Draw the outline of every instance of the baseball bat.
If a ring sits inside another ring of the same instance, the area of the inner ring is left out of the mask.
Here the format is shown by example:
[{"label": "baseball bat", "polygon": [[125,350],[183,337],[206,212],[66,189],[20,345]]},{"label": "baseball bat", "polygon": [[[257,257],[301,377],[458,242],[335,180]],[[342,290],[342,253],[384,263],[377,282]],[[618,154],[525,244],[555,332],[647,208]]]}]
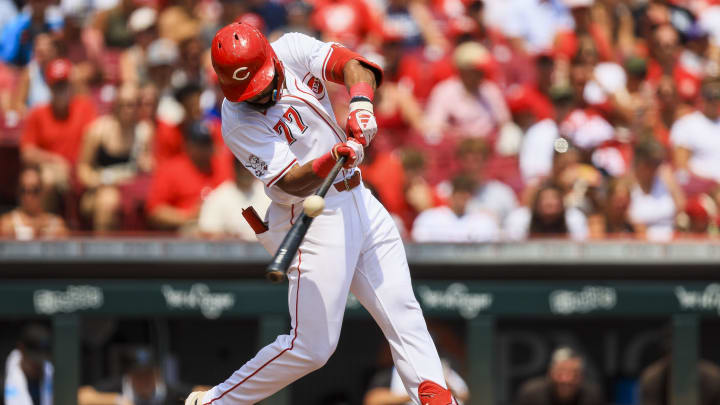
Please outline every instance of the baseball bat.
[{"label": "baseball bat", "polygon": [[[271,282],[278,283],[282,281],[298,249],[314,218],[309,216],[302,212],[298,219],[287,233],[275,254],[271,262],[266,269],[266,276]],[[347,160],[347,156],[341,156],[336,163],[319,188],[315,193],[316,196],[324,197]]]}]

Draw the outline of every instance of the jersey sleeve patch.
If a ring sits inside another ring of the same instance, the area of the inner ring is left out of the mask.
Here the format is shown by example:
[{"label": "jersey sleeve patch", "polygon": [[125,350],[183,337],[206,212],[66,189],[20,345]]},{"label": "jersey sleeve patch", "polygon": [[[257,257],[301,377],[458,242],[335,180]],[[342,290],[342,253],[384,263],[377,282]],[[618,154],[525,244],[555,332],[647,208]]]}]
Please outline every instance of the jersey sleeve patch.
[{"label": "jersey sleeve patch", "polygon": [[268,171],[268,166],[266,162],[261,159],[261,158],[254,154],[250,154],[246,167],[254,172],[255,176],[259,178],[263,176]]}]

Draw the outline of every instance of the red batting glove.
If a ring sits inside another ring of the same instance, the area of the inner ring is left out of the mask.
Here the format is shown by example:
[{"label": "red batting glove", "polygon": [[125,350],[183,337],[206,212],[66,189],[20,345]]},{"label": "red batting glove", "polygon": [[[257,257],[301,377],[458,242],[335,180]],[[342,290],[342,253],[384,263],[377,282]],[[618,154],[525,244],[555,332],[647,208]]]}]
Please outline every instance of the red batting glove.
[{"label": "red batting glove", "polygon": [[320,177],[327,177],[335,164],[341,156],[346,156],[348,157],[343,167],[345,169],[352,169],[362,162],[364,155],[364,150],[362,145],[353,139],[351,139],[346,142],[336,143],[330,151],[313,161],[312,168],[313,172]]},{"label": "red batting glove", "polygon": [[373,110],[373,105],[374,91],[371,85],[365,82],[361,82],[353,85],[350,89],[351,100],[349,104],[349,113],[346,125],[346,133],[349,138],[353,138],[365,148],[370,144],[378,129]]},{"label": "red batting glove", "polygon": [[348,138],[352,138],[365,147],[369,145],[377,132],[378,128],[373,112],[363,109],[355,109],[349,113],[346,125],[346,131]]}]

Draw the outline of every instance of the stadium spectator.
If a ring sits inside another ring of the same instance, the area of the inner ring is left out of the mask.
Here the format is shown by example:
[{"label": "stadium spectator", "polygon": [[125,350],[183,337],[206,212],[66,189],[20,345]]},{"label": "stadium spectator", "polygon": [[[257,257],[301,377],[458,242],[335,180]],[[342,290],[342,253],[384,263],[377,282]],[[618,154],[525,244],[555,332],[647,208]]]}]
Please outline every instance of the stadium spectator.
[{"label": "stadium spectator", "polygon": [[47,191],[43,186],[41,172],[36,166],[28,166],[20,171],[18,192],[19,206],[15,209],[5,214],[0,217],[0,236],[14,238],[20,240],[29,240],[39,238],[52,238],[65,236],[68,232],[65,222],[62,218],[45,210],[43,206],[43,199],[42,194]]},{"label": "stadium spectator", "polygon": [[12,20],[5,25],[0,27],[0,59],[13,65],[23,67],[31,60],[34,41],[39,34],[59,31],[63,24],[62,12],[49,0],[30,0],[27,7]]},{"label": "stadium spectator", "polygon": [[95,108],[92,102],[83,96],[75,95],[69,81],[72,65],[65,59],[55,59],[49,63],[45,71],[45,79],[51,90],[51,99],[49,104],[39,106],[31,110],[26,121],[20,144],[22,161],[26,164],[37,165],[41,167],[44,186],[55,191],[63,192],[69,189],[72,172],[79,153],[83,135],[89,124],[96,116]]},{"label": "stadium spectator", "polygon": [[379,201],[385,206],[390,213],[401,218],[405,228],[411,225],[414,216],[406,198],[405,190],[406,178],[405,168],[403,166],[402,156],[396,151],[391,151],[379,150],[373,147],[366,150],[365,158],[360,166],[363,174],[363,180],[367,186],[371,187]]},{"label": "stadium spectator", "polygon": [[525,184],[532,186],[538,184],[552,174],[556,139],[560,138],[560,129],[558,123],[564,121],[573,109],[575,104],[571,87],[558,85],[549,89],[549,96],[553,104],[555,117],[542,119],[528,128],[523,138],[519,153],[519,168]]},{"label": "stadium spectator", "polygon": [[150,7],[141,7],[134,10],[129,16],[127,23],[127,27],[132,39],[131,46],[124,50],[119,58],[120,69],[119,73],[121,82],[131,82],[139,84],[149,80],[148,73],[148,57],[149,47],[158,37],[156,25],[157,17],[157,11]]},{"label": "stadium spectator", "polygon": [[426,122],[428,127],[425,134],[429,142],[438,143],[446,136],[462,138],[467,137],[481,137],[488,138],[496,134],[499,129],[510,120],[510,114],[501,91],[497,85],[487,79],[486,72],[492,62],[490,54],[483,46],[475,42],[467,42],[458,46],[453,53],[453,62],[458,71],[458,75],[437,84],[433,90],[428,101]]},{"label": "stadium spectator", "polygon": [[688,199],[683,214],[677,218],[679,223],[687,235],[703,237],[711,234],[716,235],[718,230],[718,206],[710,195],[703,193]]},{"label": "stadium spectator", "polygon": [[32,323],[25,326],[22,330],[15,349],[11,351],[6,360],[4,387],[4,405],[53,405],[53,400],[52,384],[53,380],[53,367],[49,360],[51,352],[51,337],[49,329],[41,324]]},{"label": "stadium spectator", "polygon": [[200,232],[213,237],[236,237],[245,241],[256,241],[255,233],[243,217],[241,208],[253,207],[261,218],[265,218],[265,213],[271,201],[265,193],[263,183],[256,179],[237,159],[233,159],[234,173],[234,181],[226,181],[211,192],[203,202],[201,207],[198,221]]},{"label": "stadium spectator", "polygon": [[[639,405],[669,405],[674,402],[671,398],[671,375],[676,371],[672,369],[673,345],[672,341],[673,337],[671,326],[667,325],[661,331],[661,338],[659,342],[659,348],[663,354],[660,358],[641,371],[638,383]],[[704,359],[699,359],[696,368],[698,383],[698,405],[720,405],[720,366]],[[691,370],[684,370],[681,372],[688,372]]]},{"label": "stadium spectator", "polygon": [[676,181],[671,168],[665,161],[666,154],[664,148],[657,142],[650,140],[636,146],[634,156],[634,183],[632,187],[629,211],[630,220],[633,224],[636,232],[650,240],[668,240],[672,238],[674,233],[675,216],[685,207],[685,197],[683,192]]},{"label": "stadium spectator", "polygon": [[232,166],[229,154],[218,151],[214,146],[210,128],[206,121],[196,121],[184,128],[185,145],[184,152],[166,161],[155,171],[150,188],[147,204],[147,210],[150,220],[156,228],[194,232],[201,203],[209,194],[215,188],[231,177]]},{"label": "stadium spectator", "polygon": [[[176,90],[174,96],[182,111],[182,118],[177,124],[160,117],[157,124],[157,130],[153,146],[155,159],[159,167],[168,160],[182,153],[184,148],[183,129],[194,122],[203,119],[204,113],[201,107],[200,101],[202,89],[197,83],[190,82]],[[223,142],[219,124],[214,120],[209,120],[212,136],[218,150],[226,150]]]},{"label": "stadium spectator", "polygon": [[14,92],[13,98],[12,109],[18,112],[20,116],[25,117],[28,108],[32,108],[39,105],[48,103],[51,99],[51,92],[44,75],[48,64],[50,62],[58,57],[58,48],[50,35],[42,33],[37,36],[34,43],[34,53],[29,63],[22,68],[19,75],[17,85]]},{"label": "stadium spectator", "polygon": [[99,31],[89,26],[84,26],[91,9],[91,3],[82,1],[62,1],[60,5],[64,16],[64,24],[61,31],[57,34],[59,46],[59,53],[74,65],[72,81],[78,93],[89,93],[101,84],[103,70],[102,54],[103,50],[102,35]]},{"label": "stadium spectator", "polygon": [[[669,397],[670,374],[671,370],[669,356],[657,361],[649,366],[642,372],[639,383],[640,399],[640,405],[668,405],[672,403]],[[697,367],[699,383],[699,405],[716,405],[720,404],[720,367],[706,360],[701,359]]]},{"label": "stadium spectator", "polygon": [[591,234],[593,239],[600,239],[608,237],[631,237],[635,231],[634,227],[629,218],[629,211],[632,186],[632,182],[627,178],[611,179],[607,188],[607,194],[600,213],[588,219]]},{"label": "stadium spectator", "polygon": [[468,213],[481,213],[492,215],[500,226],[509,213],[517,207],[518,203],[517,198],[512,188],[500,181],[487,178],[487,158],[491,152],[486,141],[481,138],[468,138],[459,143],[456,151],[462,171],[472,178],[475,188],[467,205]]},{"label": "stadium spectator", "polygon": [[162,375],[159,365],[150,349],[143,347],[138,347],[125,350],[122,354],[122,361],[124,371],[122,375],[100,382],[92,386],[83,386],[78,389],[78,405],[174,405],[178,403],[178,398],[183,398],[191,392],[192,387],[168,382]]},{"label": "stadium spectator", "polygon": [[566,208],[564,203],[562,190],[557,186],[553,185],[544,185],[535,192],[529,207],[520,207],[510,213],[506,219],[505,228],[505,237],[510,240],[518,241],[530,238],[569,237],[575,240],[584,240],[588,235],[587,219],[581,210],[573,207]]},{"label": "stadium spectator", "polygon": [[371,8],[368,1],[363,0],[320,0],[313,3],[314,8],[311,17],[311,22],[315,29],[321,33],[321,39],[325,41],[335,41],[342,43],[351,48],[355,48],[363,42],[372,32],[379,33],[381,25],[376,14]]},{"label": "stadium spectator", "polygon": [[137,1],[133,0],[119,0],[112,8],[98,12],[93,22],[93,26],[101,32],[103,36],[105,45],[112,49],[122,49],[130,47],[134,41],[134,36],[132,28],[129,24],[130,17],[134,10],[138,8]]},{"label": "stadium spectator", "polygon": [[[687,171],[690,175],[698,177],[697,181],[705,180],[705,191],[709,188],[707,182],[720,183],[720,127],[720,79],[706,79],[703,83],[701,88],[702,102],[699,110],[686,115],[678,119],[671,128],[670,142],[674,148],[673,159],[676,168]],[[688,183],[686,187],[692,187]]]},{"label": "stadium spectator", "polygon": [[520,405],[569,405],[573,404],[592,405],[605,405],[604,398],[600,386],[593,382],[587,381],[584,374],[585,364],[584,359],[575,351],[567,347],[560,347],[552,355],[548,371],[546,376],[537,377],[523,383],[519,390],[515,404]]},{"label": "stadium spectator", "polygon": [[467,176],[461,175],[454,178],[452,182],[452,192],[448,200],[448,206],[442,206],[428,209],[419,214],[414,223],[411,235],[414,241],[419,242],[489,242],[498,240],[500,235],[498,220],[494,214],[480,210],[473,212],[469,212],[467,207],[476,189],[476,185],[472,179]]},{"label": "stadium spectator", "polygon": [[175,88],[173,82],[176,76],[178,59],[179,59],[179,50],[176,44],[171,40],[164,38],[160,38],[153,41],[147,48],[145,64],[140,66],[146,69],[147,73],[146,80],[156,86],[159,92],[158,114],[158,118],[172,125],[179,123],[184,118],[184,113],[183,109],[174,96]]},{"label": "stadium spectator", "polygon": [[402,165],[404,172],[404,176],[403,191],[407,209],[395,214],[401,217],[408,230],[412,229],[412,224],[417,215],[427,209],[439,205],[440,201],[434,189],[426,179],[426,159],[423,153],[419,149],[408,148],[403,151],[402,156]]},{"label": "stadium spectator", "polygon": [[139,91],[133,83],[127,83],[119,89],[112,113],[99,117],[91,123],[84,137],[76,174],[80,182],[86,190],[81,201],[81,210],[84,215],[92,219],[93,230],[100,232],[107,232],[119,228],[119,214],[123,206],[138,206],[138,201],[146,194],[148,181],[146,175],[153,169],[153,160],[151,152],[151,144],[153,129],[148,122],[140,120],[138,115],[139,101]]},{"label": "stadium spectator", "polygon": [[287,24],[271,32],[271,33],[268,37],[270,41],[272,41],[280,37],[283,33],[297,32],[312,36],[317,36],[317,33],[311,25],[310,17],[312,12],[312,6],[306,2],[301,0],[300,0],[289,3],[286,7],[287,13]]}]

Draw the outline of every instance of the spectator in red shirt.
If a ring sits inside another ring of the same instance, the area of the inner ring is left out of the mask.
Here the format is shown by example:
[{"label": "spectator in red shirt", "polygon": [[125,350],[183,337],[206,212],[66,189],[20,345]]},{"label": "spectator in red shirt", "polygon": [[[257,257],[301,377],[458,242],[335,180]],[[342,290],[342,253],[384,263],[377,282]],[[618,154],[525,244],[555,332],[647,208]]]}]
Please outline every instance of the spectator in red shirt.
[{"label": "spectator in red shirt", "polygon": [[70,176],[78,156],[83,135],[87,127],[96,117],[96,111],[92,102],[84,97],[73,94],[69,81],[72,66],[70,62],[64,59],[55,59],[49,63],[45,71],[45,78],[51,90],[51,103],[34,108],[29,114],[20,143],[22,161],[26,164],[39,165],[42,171],[44,184],[47,188],[62,191],[68,189]]},{"label": "spectator in red shirt", "polygon": [[[159,166],[170,159],[182,153],[184,148],[183,128],[190,125],[195,121],[203,119],[204,114],[200,104],[200,97],[203,89],[197,84],[191,82],[177,90],[175,94],[176,100],[182,105],[184,112],[184,118],[179,124],[175,125],[169,123],[162,120],[158,121],[154,143],[154,158]],[[212,137],[218,150],[225,148],[220,130],[219,123],[213,121],[209,123]]]},{"label": "spectator in red shirt", "polygon": [[315,8],[311,18],[312,23],[316,29],[322,32],[323,40],[328,41],[337,41],[351,48],[358,46],[373,31],[378,32],[379,24],[376,17],[368,5],[364,0],[319,0],[314,3]]},{"label": "spectator in red shirt", "polygon": [[152,224],[158,228],[184,231],[192,231],[197,220],[199,208],[203,199],[216,187],[232,177],[232,164],[230,155],[216,151],[208,122],[202,121],[196,121],[186,127],[183,132],[185,136],[185,152],[170,159],[157,169],[151,183],[147,204],[147,210]]}]

